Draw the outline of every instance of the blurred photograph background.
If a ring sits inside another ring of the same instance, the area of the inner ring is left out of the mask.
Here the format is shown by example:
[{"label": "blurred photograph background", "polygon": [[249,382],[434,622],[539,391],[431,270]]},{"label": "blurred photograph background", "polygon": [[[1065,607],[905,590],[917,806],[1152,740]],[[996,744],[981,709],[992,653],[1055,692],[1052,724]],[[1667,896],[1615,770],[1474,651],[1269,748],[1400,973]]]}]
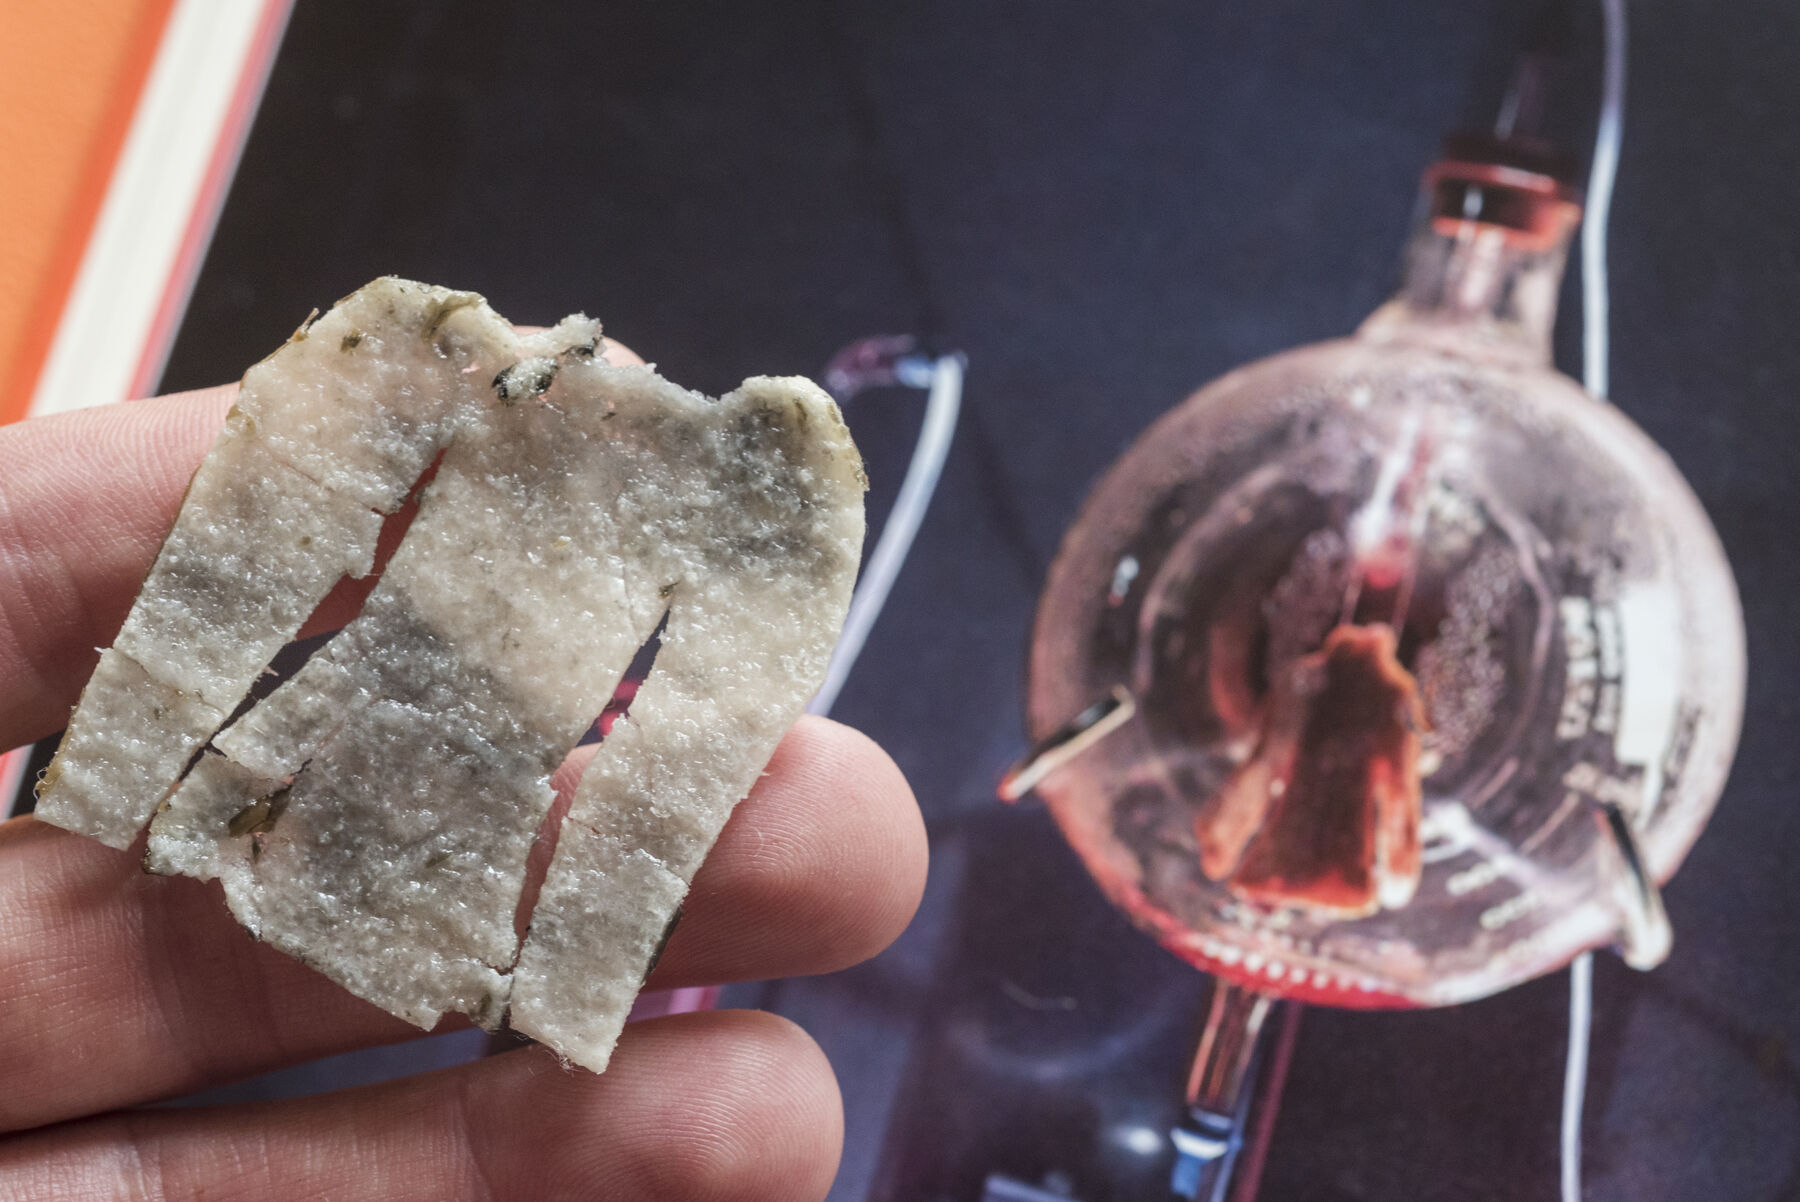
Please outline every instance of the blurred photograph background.
[{"label": "blurred photograph background", "polygon": [[[943,478],[891,597],[833,713],[886,746],[913,782],[931,832],[933,863],[925,905],[901,942],[870,964],[832,977],[730,986],[720,1004],[770,1007],[803,1024],[829,1053],[845,1092],[847,1144],[834,1197],[842,1202],[977,1202],[1062,1196],[1084,1202],[1163,1197],[1183,1085],[1211,985],[1109,908],[1040,805],[997,803],[999,776],[1025,749],[1022,676],[1031,617],[1051,559],[1090,484],[1151,421],[1209,379],[1261,355],[1349,332],[1390,293],[1424,170],[1448,130],[1489,125],[1517,49],[1542,16],[1536,0],[1440,5],[1282,0],[1257,6],[828,0],[492,4],[302,1],[242,19],[194,180],[130,359],[86,404],[223,383],[278,345],[308,312],[385,273],[475,290],[516,323],[546,323],[578,310],[683,383],[716,394],[752,374],[818,374],[841,347],[872,334],[905,334],[968,357],[962,412]],[[1592,1199],[1800,1199],[1800,782],[1796,539],[1800,304],[1800,9],[1775,0],[1631,6],[1629,98],[1611,230],[1612,400],[1670,453],[1719,529],[1744,601],[1751,670],[1742,744],[1719,810],[1666,892],[1675,950],[1652,974],[1597,958],[1585,1176]],[[1504,1200],[1555,1196],[1568,987],[1559,973],[1481,1002],[1430,1012],[1305,1011],[1261,1171],[1264,1198]],[[865,391],[844,408],[869,467],[872,532],[895,500],[924,408],[918,390]],[[1598,102],[1599,7],[1571,3],[1549,133],[1585,162]],[[481,1053],[481,1040],[458,1036],[331,1063],[225,1094],[329,1088]],[[54,338],[43,311],[7,325],[10,419],[24,414]],[[1580,376],[1579,273],[1570,269],[1556,336],[1558,366]],[[70,296],[82,240],[19,277]],[[98,121],[83,135],[113,148],[72,170],[106,178],[125,126]],[[180,5],[119,6],[149,45]],[[62,203],[101,211],[91,179]],[[115,47],[122,79],[150,69]],[[145,348],[165,324],[168,356]]]}]

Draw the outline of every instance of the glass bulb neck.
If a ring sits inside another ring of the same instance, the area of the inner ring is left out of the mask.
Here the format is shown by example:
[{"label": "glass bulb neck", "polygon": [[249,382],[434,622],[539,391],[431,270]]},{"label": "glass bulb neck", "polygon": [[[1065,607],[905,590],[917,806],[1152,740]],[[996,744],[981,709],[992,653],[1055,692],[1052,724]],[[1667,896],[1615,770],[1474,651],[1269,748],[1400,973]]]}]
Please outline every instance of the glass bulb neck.
[{"label": "glass bulb neck", "polygon": [[1582,212],[1570,189],[1549,175],[1504,164],[1447,159],[1426,172],[1424,215],[1406,247],[1400,290],[1365,322],[1358,334],[1367,339],[1418,345],[1491,363],[1521,366],[1548,366],[1551,356],[1551,332],[1569,244]]}]

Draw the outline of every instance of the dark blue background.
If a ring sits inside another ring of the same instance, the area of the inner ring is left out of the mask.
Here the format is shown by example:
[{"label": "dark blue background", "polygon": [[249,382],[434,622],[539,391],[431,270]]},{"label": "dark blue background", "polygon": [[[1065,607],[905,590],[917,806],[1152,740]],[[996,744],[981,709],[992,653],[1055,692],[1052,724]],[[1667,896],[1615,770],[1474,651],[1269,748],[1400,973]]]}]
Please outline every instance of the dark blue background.
[{"label": "dark blue background", "polygon": [[[1274,0],[1255,5],[918,0],[908,3],[331,3],[301,0],[164,385],[216,384],[277,345],[309,310],[389,271],[485,293],[510,318],[541,323],[580,308],[685,383],[716,392],[753,373],[816,372],[838,345],[871,332],[925,331],[970,355],[967,408],[943,483],[905,573],[837,712],[886,744],[913,780],[934,834],[934,876],[922,916],[894,952],[856,972],[752,992],[813,1029],[843,1076],[851,1128],[836,1198],[975,1202],[986,1173],[1066,1181],[1082,1200],[1148,1196],[1166,1167],[1108,1141],[1120,1125],[1167,1126],[1207,986],[1111,915],[1037,810],[998,808],[994,780],[1020,748],[1020,674],[1026,627],[1047,561],[1087,485],[1148,421],[1208,378],[1260,354],[1349,331],[1383,296],[1412,211],[1415,182],[1446,128],[1486,120],[1531,5]],[[1790,399],[1800,388],[1796,138],[1800,10],[1781,0],[1636,6],[1612,258],[1616,401],[1671,451],[1715,519],[1740,578],[1750,630],[1751,696],[1739,763],[1716,819],[1667,895],[1678,938],[1671,962],[1647,977],[1600,959],[1587,1170],[1594,1199],[1800,1198],[1800,876],[1796,762],[1796,449]],[[1560,976],[1454,1011],[1392,1015],[1307,1012],[1265,1180],[1267,1199],[1515,1199],[1553,1197],[1566,986]],[[921,406],[916,393],[862,397],[847,413],[868,457],[878,519],[902,475]],[[1598,58],[1597,18],[1578,7],[1557,128],[1586,148]],[[1567,304],[1557,343],[1575,368],[1576,307]]]}]

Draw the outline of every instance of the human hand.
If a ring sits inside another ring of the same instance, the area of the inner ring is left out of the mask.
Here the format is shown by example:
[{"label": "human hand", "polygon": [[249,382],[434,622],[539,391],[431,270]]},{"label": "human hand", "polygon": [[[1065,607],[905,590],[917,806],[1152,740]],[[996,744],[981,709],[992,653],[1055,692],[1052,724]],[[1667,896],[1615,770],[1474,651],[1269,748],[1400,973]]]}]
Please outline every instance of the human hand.
[{"label": "human hand", "polygon": [[[139,866],[142,844],[126,854],[23,817],[0,825],[0,1133],[0,1200],[132,1198],[535,1199],[802,1199],[823,1197],[834,1173],[842,1134],[838,1090],[820,1050],[790,1022],[757,1012],[707,1012],[631,1024],[604,1076],[564,1068],[537,1046],[399,1082],[301,1099],[225,1108],[138,1111],[132,1106],[351,1049],[422,1034],[246,935],[225,910],[216,882],[146,876]],[[226,387],[0,427],[0,749],[28,742],[61,726],[103,646],[117,630],[236,391]],[[912,795],[890,759],[862,735],[820,718],[797,724],[695,878],[683,919],[648,985],[663,988],[831,971],[873,955],[906,925],[923,887],[926,843]],[[312,625],[325,630],[354,614],[367,587],[336,592]],[[571,757],[556,782],[570,791],[586,758]]]}]

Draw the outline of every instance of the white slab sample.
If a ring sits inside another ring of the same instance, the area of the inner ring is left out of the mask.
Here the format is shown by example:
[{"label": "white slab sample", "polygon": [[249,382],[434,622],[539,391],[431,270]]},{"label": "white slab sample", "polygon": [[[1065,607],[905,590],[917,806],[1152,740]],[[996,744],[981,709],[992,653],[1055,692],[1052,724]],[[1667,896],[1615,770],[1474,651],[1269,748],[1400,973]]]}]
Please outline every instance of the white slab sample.
[{"label": "white slab sample", "polygon": [[[383,279],[349,298],[256,369],[175,528],[123,632],[79,706],[42,816],[124,847],[160,802],[146,857],[152,870],[220,878],[233,913],[254,933],[391,1011],[427,1028],[452,1009],[492,1026],[512,1007],[513,1024],[582,1066],[600,1070],[700,861],[822,679],[851,594],[862,538],[862,465],[832,401],[806,380],[757,378],[716,402],[597,356],[599,326],[583,317],[522,337],[473,295]],[[339,577],[367,570],[380,515],[397,508],[441,450],[415,519],[360,615],[269,696],[217,734],[260,670]],[[551,802],[550,775],[608,702],[623,673],[666,615],[658,656],[629,713],[602,745],[576,795],[521,951],[514,927],[528,855]],[[171,794],[182,767],[211,735],[211,745]]]}]

